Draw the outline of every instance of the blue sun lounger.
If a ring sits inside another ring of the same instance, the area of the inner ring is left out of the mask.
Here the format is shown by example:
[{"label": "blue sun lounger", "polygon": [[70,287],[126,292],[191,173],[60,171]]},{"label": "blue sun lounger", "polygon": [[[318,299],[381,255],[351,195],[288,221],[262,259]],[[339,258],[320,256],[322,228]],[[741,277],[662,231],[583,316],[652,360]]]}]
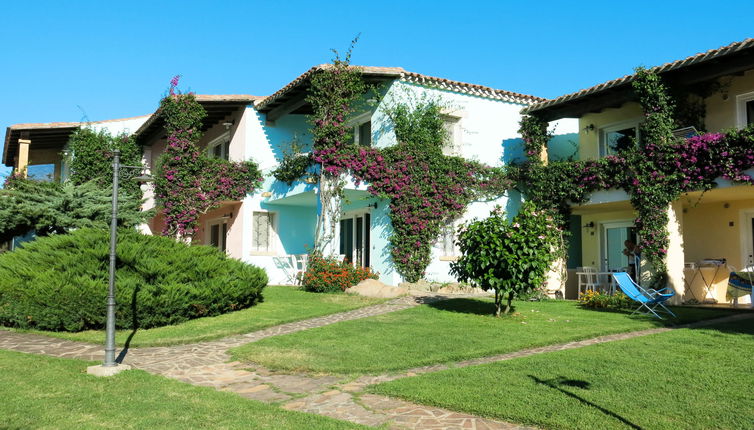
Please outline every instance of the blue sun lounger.
[{"label": "blue sun lounger", "polygon": [[[652,314],[658,318],[663,319],[657,312],[666,312],[675,318],[675,314],[667,308],[664,304],[667,300],[674,296],[675,292],[667,288],[659,290],[649,289],[644,289],[633,281],[628,273],[624,272],[613,273],[613,277],[620,289],[631,299],[641,304],[632,314],[639,312],[649,315]],[[668,293],[662,293],[665,291],[671,291]]]}]

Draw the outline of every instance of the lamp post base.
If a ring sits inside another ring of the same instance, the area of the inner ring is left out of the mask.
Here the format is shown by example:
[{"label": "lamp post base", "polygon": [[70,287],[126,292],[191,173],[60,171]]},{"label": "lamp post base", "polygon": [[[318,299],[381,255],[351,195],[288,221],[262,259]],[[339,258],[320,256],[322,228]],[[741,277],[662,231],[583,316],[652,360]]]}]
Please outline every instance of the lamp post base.
[{"label": "lamp post base", "polygon": [[112,376],[126,370],[130,370],[132,366],[123,364],[119,364],[115,366],[110,366],[96,365],[87,367],[87,374],[103,377]]}]

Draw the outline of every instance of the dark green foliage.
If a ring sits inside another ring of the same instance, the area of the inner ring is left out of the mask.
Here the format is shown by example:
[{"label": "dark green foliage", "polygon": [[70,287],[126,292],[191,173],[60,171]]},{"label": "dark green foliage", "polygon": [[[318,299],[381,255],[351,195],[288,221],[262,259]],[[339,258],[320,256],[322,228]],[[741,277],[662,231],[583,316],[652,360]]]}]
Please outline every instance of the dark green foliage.
[{"label": "dark green foliage", "polygon": [[[0,189],[0,243],[33,230],[39,236],[64,233],[76,228],[97,227],[104,228],[109,225],[111,216],[111,189],[97,185],[92,181],[75,185],[69,182],[63,184],[20,179],[12,179],[5,189]],[[143,222],[153,214],[149,211],[145,212],[140,211],[141,199],[126,192],[120,192],[119,197],[119,225],[123,227],[133,227]]]},{"label": "dark green foliage", "polygon": [[[198,317],[211,316],[249,307],[261,300],[262,289],[267,285],[267,276],[261,269],[229,258],[214,248],[206,246],[189,246],[168,238],[142,235],[133,230],[119,231],[117,273],[117,328],[147,328],[175,324]],[[21,249],[0,255],[0,325],[58,331],[76,331],[102,328],[105,324],[105,309],[108,281],[109,231],[102,229],[81,229],[69,234],[51,236],[28,243]]]},{"label": "dark green foliage", "polygon": [[400,103],[388,108],[382,109],[392,121],[397,140],[409,146],[425,151],[440,153],[444,142],[448,138],[442,115],[443,106],[437,102],[431,100],[427,101],[421,101],[414,106],[404,103]]},{"label": "dark green foliage", "polygon": [[271,173],[276,179],[289,185],[305,176],[313,162],[311,155],[307,154],[296,154],[294,155],[286,154],[280,162],[277,168]]},{"label": "dark green foliage", "polygon": [[552,134],[548,132],[548,123],[537,116],[529,115],[525,115],[521,118],[519,131],[524,141],[524,148],[527,156],[533,163],[541,163],[541,155],[546,146],[547,142],[552,138]]},{"label": "dark green foliage", "polygon": [[[456,261],[451,263],[451,272],[462,282],[469,282],[486,290],[495,290],[496,316],[510,311],[512,300],[521,295],[529,293],[541,287],[546,279],[546,274],[556,255],[552,252],[560,243],[560,231],[555,225],[553,218],[542,211],[537,211],[533,203],[526,201],[518,214],[510,222],[499,207],[492,212],[488,218],[465,225],[460,229],[458,243],[462,256]],[[508,302],[502,311],[503,299]]]},{"label": "dark green foliage", "polygon": [[[90,128],[81,128],[72,134],[68,143],[70,154],[68,161],[70,166],[71,174],[69,179],[73,184],[78,185],[91,181],[102,187],[111,187],[113,172],[112,166],[114,149],[120,150],[120,161],[122,165],[136,166],[141,165],[142,150],[128,135],[112,136],[104,129],[97,132]],[[142,195],[137,182],[125,180],[131,174],[139,175],[141,173],[132,169],[121,171],[121,180],[120,189],[140,199]]]}]

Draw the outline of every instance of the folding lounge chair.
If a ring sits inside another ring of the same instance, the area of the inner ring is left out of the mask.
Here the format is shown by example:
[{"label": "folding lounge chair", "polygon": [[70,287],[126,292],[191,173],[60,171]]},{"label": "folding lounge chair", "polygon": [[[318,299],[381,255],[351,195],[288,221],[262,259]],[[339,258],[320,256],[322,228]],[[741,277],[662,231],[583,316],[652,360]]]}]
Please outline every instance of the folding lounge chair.
[{"label": "folding lounge chair", "polygon": [[[675,292],[666,288],[660,290],[648,289],[644,289],[633,281],[628,273],[624,272],[618,272],[613,274],[613,278],[621,290],[631,299],[641,304],[632,314],[639,312],[647,314],[651,314],[659,318],[664,319],[657,313],[663,311],[675,317],[675,314],[667,308],[664,304],[667,300],[674,296]],[[670,293],[663,293],[663,291],[670,291]]]}]

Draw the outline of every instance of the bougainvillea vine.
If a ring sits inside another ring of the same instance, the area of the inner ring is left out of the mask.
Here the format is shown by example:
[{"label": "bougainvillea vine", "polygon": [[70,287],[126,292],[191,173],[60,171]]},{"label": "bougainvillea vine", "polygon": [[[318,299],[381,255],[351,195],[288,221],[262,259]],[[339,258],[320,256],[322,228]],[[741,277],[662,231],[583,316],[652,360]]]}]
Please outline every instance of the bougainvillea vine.
[{"label": "bougainvillea vine", "polygon": [[175,76],[171,81],[168,95],[161,101],[159,113],[164,119],[168,137],[165,150],[160,159],[155,184],[155,193],[158,204],[162,207],[165,224],[163,235],[192,239],[196,233],[200,216],[210,210],[219,206],[221,201],[240,200],[256,189],[262,180],[262,175],[256,163],[250,161],[234,162],[208,156],[198,145],[202,135],[202,121],[206,114],[203,108],[197,101],[193,93],[181,93],[176,89],[179,77]]},{"label": "bougainvillea vine", "polygon": [[[391,256],[399,274],[410,283],[421,279],[430,261],[431,247],[439,235],[441,226],[461,216],[468,204],[475,200],[500,196],[511,185],[503,171],[457,157],[443,155],[442,148],[446,136],[439,103],[429,101],[410,107],[400,104],[384,109],[393,124],[398,144],[382,149],[359,146],[352,143],[346,121],[350,105],[365,87],[354,82],[361,77],[357,69],[337,60],[332,67],[322,71],[319,79],[312,81],[313,94],[309,99],[315,107],[315,115],[312,119],[314,138],[314,161],[320,164],[322,173],[320,184],[322,188],[322,177],[341,182],[344,174],[351,173],[358,182],[367,182],[369,193],[390,200],[390,215],[393,231],[390,237]],[[334,210],[340,211],[339,204]]]},{"label": "bougainvillea vine", "polygon": [[[662,284],[666,278],[666,259],[669,242],[668,221],[668,207],[685,192],[709,190],[715,186],[715,181],[720,178],[742,183],[754,184],[754,179],[744,172],[754,166],[754,128],[717,133],[709,133],[685,139],[674,137],[672,131],[677,126],[674,120],[674,105],[665,86],[658,75],[652,71],[639,68],[633,87],[646,116],[641,126],[641,140],[615,155],[593,160],[554,162],[544,166],[539,160],[539,153],[530,154],[531,160],[510,169],[511,177],[523,187],[529,198],[544,208],[556,209],[564,227],[572,204],[584,204],[593,191],[615,188],[624,190],[629,194],[632,205],[638,214],[635,224],[639,234],[642,256],[652,264],[655,273],[653,283]],[[522,121],[522,133],[528,141],[537,142],[546,137],[544,128],[523,126],[537,121]],[[530,132],[538,136],[526,136]]]}]

